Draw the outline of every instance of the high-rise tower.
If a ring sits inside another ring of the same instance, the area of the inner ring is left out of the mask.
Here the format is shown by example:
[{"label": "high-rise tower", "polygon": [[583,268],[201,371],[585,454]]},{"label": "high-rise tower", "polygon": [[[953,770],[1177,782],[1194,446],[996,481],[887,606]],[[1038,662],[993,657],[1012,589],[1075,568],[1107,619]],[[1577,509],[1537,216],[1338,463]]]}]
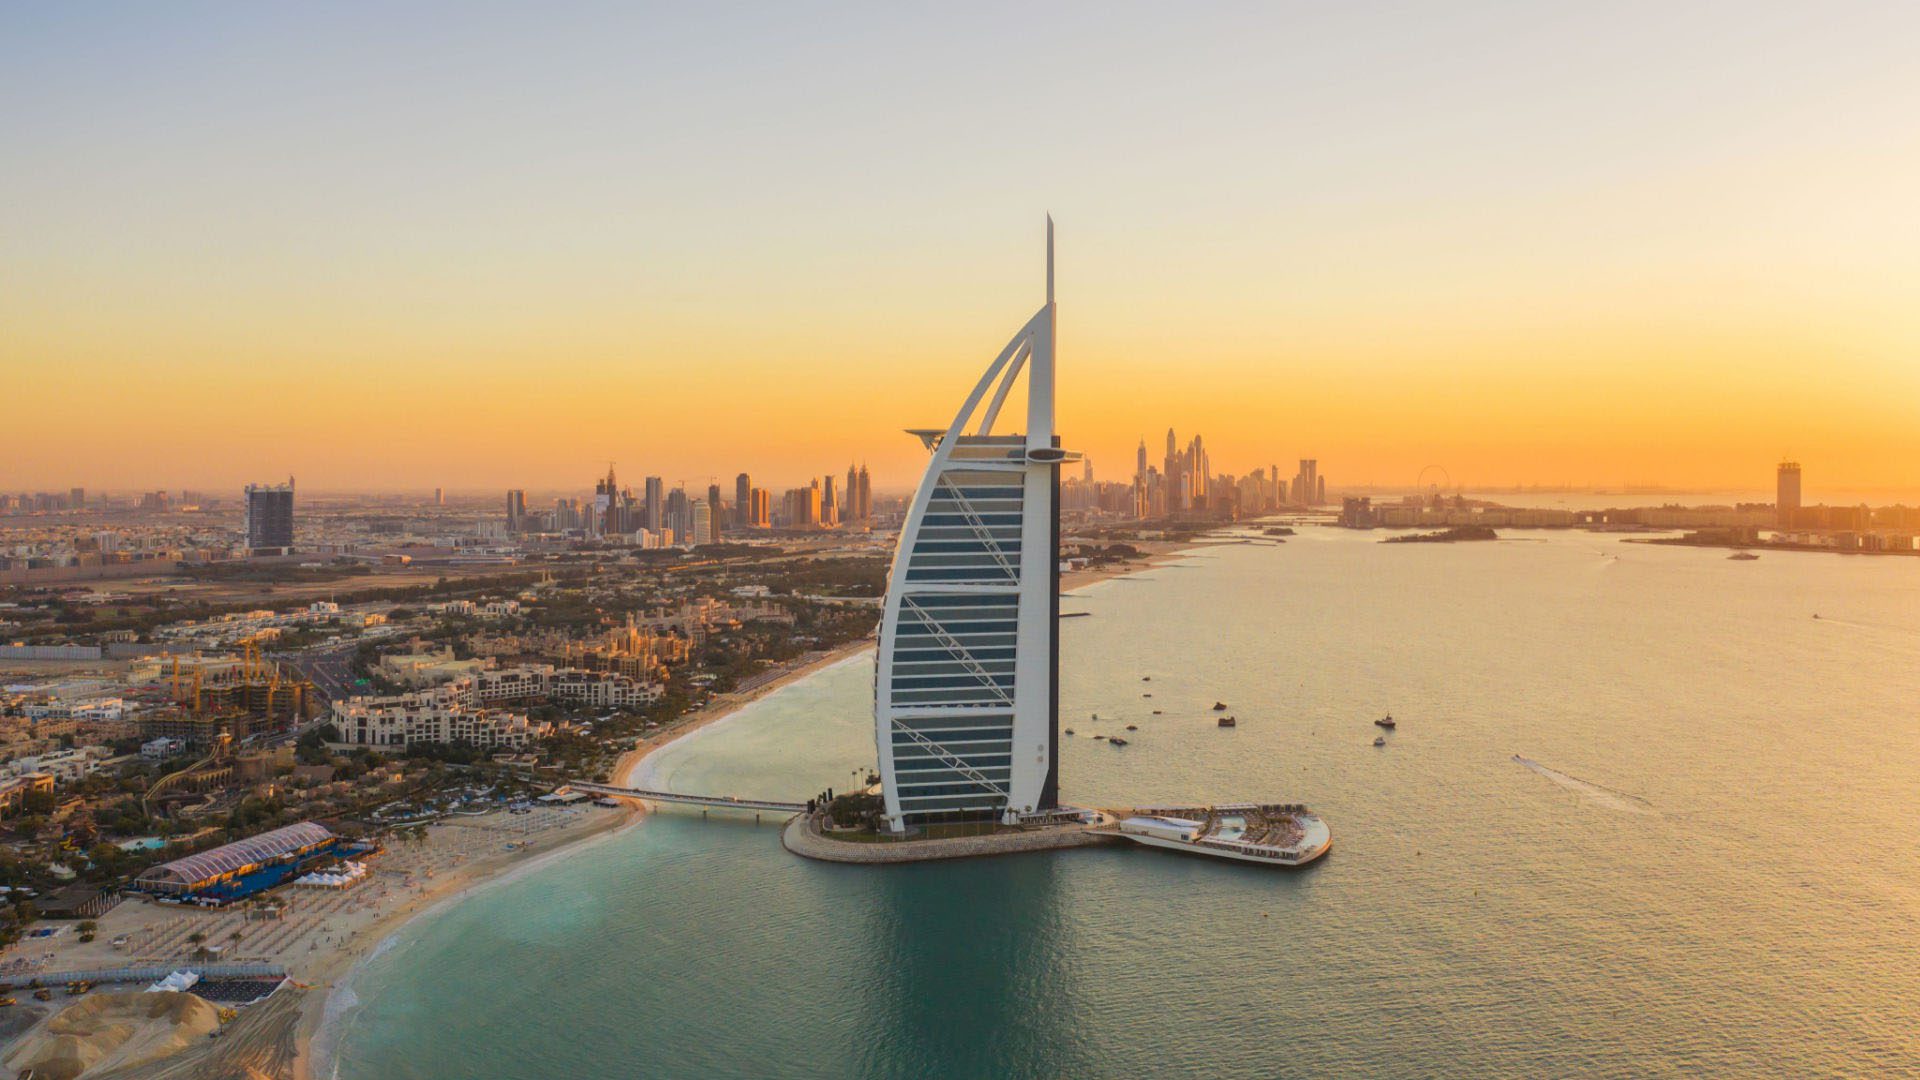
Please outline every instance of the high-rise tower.
[{"label": "high-rise tower", "polygon": [[691,542],[692,526],[692,518],[689,499],[683,486],[678,486],[666,495],[665,504],[665,528],[673,530],[675,543],[684,546]]},{"label": "high-rise tower", "polygon": [[292,548],[294,533],[294,482],[291,476],[285,485],[250,484],[246,486],[245,530],[248,550],[284,551]]},{"label": "high-rise tower", "polygon": [[1320,498],[1319,482],[1316,459],[1300,459],[1299,468],[1292,486],[1294,504],[1304,506],[1314,505]]},{"label": "high-rise tower", "polygon": [[1777,523],[1780,528],[1791,528],[1796,513],[1802,506],[1801,465],[1794,461],[1782,461],[1777,468],[1777,488],[1776,507]]},{"label": "high-rise tower", "polygon": [[695,499],[690,502],[689,511],[690,521],[689,536],[686,542],[688,546],[697,546],[713,542],[712,529],[713,518],[711,506],[706,499]]},{"label": "high-rise tower", "polygon": [[657,534],[665,527],[666,516],[664,482],[660,476],[647,476],[644,482],[645,504],[645,528]]},{"label": "high-rise tower", "polygon": [[[914,430],[933,455],[908,508],[890,573],[880,630],[875,687],[875,723],[886,827],[896,832],[941,819],[996,819],[1008,822],[1058,805],[1058,578],[1060,465],[1079,456],[1060,449],[1054,431],[1055,339],[1052,222],[1048,221],[1046,301],[985,371],[947,428]],[[1028,412],[1024,435],[992,433],[1004,402],[1024,368]]]},{"label": "high-rise tower", "polygon": [[1169,513],[1184,509],[1182,479],[1184,471],[1182,465],[1182,455],[1179,450],[1174,429],[1170,427],[1167,432],[1165,457],[1163,463],[1163,473],[1167,487],[1166,509]]}]

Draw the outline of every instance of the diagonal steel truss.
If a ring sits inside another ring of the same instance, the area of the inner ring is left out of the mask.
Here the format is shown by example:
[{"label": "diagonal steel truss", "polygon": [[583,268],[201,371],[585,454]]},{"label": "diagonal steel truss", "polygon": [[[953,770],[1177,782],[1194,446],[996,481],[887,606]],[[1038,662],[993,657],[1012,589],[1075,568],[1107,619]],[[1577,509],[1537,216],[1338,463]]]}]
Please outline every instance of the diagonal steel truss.
[{"label": "diagonal steel truss", "polygon": [[940,477],[940,482],[947,490],[971,529],[1006,574],[1010,582],[1017,584],[1019,580],[1018,570],[994,537],[989,528],[958,486],[944,472]]},{"label": "diagonal steel truss", "polygon": [[973,656],[963,643],[949,634],[934,616],[918,604],[911,595],[903,594],[901,600],[903,607],[913,611],[939,643],[980,682],[1005,704],[1010,706],[1014,704],[1013,700],[985,668]]},{"label": "diagonal steel truss", "polygon": [[895,718],[892,722],[894,730],[906,733],[914,742],[926,749],[943,763],[961,774],[971,781],[984,787],[1003,798],[1011,798],[1002,786],[987,778],[962,759],[954,755],[943,746]]}]

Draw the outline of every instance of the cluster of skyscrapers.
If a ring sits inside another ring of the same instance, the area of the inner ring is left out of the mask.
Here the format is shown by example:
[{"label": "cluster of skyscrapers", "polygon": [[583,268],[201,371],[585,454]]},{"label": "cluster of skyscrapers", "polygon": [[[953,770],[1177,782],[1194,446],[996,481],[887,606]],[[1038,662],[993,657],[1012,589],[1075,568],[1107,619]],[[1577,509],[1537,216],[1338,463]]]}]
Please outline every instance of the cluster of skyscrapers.
[{"label": "cluster of skyscrapers", "polygon": [[809,486],[787,490],[777,508],[768,489],[754,486],[748,473],[737,475],[731,504],[724,499],[719,483],[709,483],[703,494],[688,491],[684,483],[668,490],[662,477],[646,477],[641,493],[620,485],[611,464],[605,477],[597,481],[590,501],[559,497],[550,512],[530,514],[524,489],[510,489],[506,495],[506,523],[508,534],[543,533],[576,533],[596,537],[627,537],[644,546],[694,546],[722,541],[729,531],[782,528],[799,529],[866,527],[873,521],[871,477],[865,466],[849,466],[843,488],[832,474],[813,480]]},{"label": "cluster of skyscrapers", "polygon": [[[1100,508],[1129,513],[1139,519],[1178,518],[1219,519],[1270,512],[1285,506],[1316,506],[1326,502],[1326,486],[1315,459],[1302,459],[1292,481],[1282,479],[1278,464],[1256,469],[1244,476],[1213,472],[1203,437],[1196,434],[1183,447],[1172,428],[1167,431],[1164,457],[1158,466],[1149,463],[1147,445],[1142,439],[1136,452],[1136,467],[1131,487],[1122,486],[1127,504],[1106,506],[1119,499],[1100,499]],[[1085,465],[1084,484],[1093,489],[1091,462]],[[1076,500],[1063,491],[1063,505],[1072,510]]]},{"label": "cluster of skyscrapers", "polygon": [[[771,527],[775,524],[793,529],[834,528],[843,526],[866,527],[873,519],[870,477],[864,465],[857,469],[850,465],[843,486],[836,486],[836,477],[830,475],[812,480],[808,486],[788,489],[783,496],[778,520],[765,517],[749,523],[757,527]],[[748,478],[742,473],[738,483],[745,484]]]},{"label": "cluster of skyscrapers", "polygon": [[65,492],[45,492],[13,494],[0,493],[0,513],[51,513],[80,510],[87,507],[85,488],[75,487]]}]

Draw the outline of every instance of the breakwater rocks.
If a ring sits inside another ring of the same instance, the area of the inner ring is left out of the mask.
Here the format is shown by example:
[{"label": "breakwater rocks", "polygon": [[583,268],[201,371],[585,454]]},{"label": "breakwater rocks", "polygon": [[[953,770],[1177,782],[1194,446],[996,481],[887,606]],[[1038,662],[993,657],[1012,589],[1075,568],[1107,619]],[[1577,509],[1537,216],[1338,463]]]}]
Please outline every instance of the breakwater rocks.
[{"label": "breakwater rocks", "polygon": [[1126,842],[1113,832],[1098,832],[1079,825],[973,836],[918,840],[863,842],[833,839],[819,833],[816,820],[804,814],[793,817],[782,830],[782,844],[792,853],[817,860],[843,863],[888,864],[989,856],[1032,851],[1052,850]]}]

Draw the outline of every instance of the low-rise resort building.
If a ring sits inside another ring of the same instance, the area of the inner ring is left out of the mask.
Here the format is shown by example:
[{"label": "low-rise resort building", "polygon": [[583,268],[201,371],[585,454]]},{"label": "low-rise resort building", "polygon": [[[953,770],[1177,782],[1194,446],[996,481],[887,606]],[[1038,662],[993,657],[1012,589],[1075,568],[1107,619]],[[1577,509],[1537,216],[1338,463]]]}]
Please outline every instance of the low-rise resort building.
[{"label": "low-rise resort building", "polygon": [[525,714],[470,705],[457,694],[442,688],[385,697],[359,697],[334,703],[332,721],[336,734],[334,746],[353,748],[362,747],[398,752],[413,744],[444,744],[461,743],[488,749],[520,749],[551,732],[552,724],[530,720]]},{"label": "low-rise resort building", "polygon": [[554,726],[499,707],[559,701],[591,708],[638,710],[662,698],[664,686],[613,672],[557,669],[549,665],[523,665],[505,669],[484,671],[442,685],[394,695],[353,697],[334,703],[331,720],[337,733],[336,746],[403,749],[415,743],[464,743],[488,749],[519,749],[552,733]]}]

